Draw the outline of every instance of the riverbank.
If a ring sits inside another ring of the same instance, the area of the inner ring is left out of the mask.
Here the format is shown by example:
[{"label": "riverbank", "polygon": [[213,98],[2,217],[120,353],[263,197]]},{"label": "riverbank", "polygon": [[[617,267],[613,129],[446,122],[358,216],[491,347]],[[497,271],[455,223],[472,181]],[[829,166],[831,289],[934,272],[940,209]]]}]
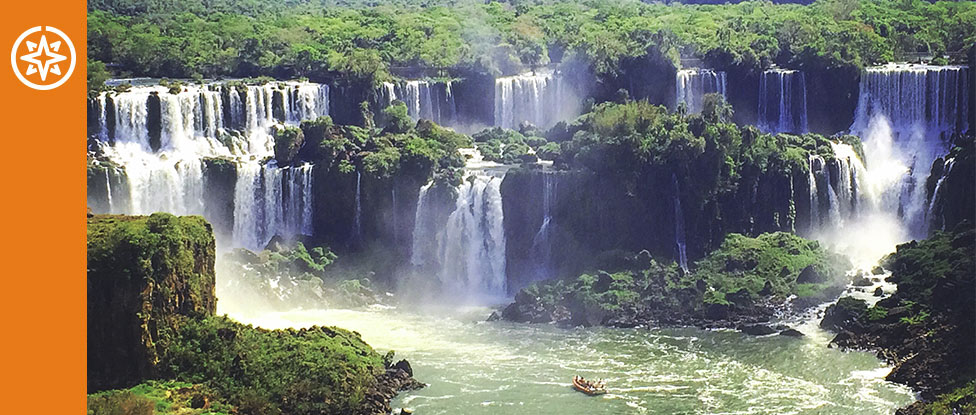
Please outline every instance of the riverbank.
[{"label": "riverbank", "polygon": [[876,350],[879,358],[891,363],[893,368],[886,378],[891,381],[907,385],[919,393],[922,400],[899,410],[898,414],[949,413],[976,413],[976,393],[973,388],[976,377],[976,346],[972,343],[976,336],[974,282],[976,274],[976,233],[971,222],[964,222],[949,232],[936,232],[930,239],[899,245],[896,252],[882,261],[882,266],[892,272],[889,281],[898,284],[897,292],[869,307],[862,301],[846,297],[827,309],[821,326],[839,333],[830,343],[846,350]]}]

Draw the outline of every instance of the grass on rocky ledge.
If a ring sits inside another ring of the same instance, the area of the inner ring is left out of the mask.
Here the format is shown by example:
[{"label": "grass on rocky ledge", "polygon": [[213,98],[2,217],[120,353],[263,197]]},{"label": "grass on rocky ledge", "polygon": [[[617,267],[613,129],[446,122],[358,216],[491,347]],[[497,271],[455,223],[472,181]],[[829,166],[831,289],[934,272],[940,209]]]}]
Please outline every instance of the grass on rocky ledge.
[{"label": "grass on rocky ledge", "polygon": [[148,381],[128,389],[104,391],[89,395],[87,401],[87,414],[92,415],[151,415],[155,414],[164,415],[170,414],[191,415],[221,415],[234,413],[234,408],[218,399],[213,391],[203,385],[176,381]]}]

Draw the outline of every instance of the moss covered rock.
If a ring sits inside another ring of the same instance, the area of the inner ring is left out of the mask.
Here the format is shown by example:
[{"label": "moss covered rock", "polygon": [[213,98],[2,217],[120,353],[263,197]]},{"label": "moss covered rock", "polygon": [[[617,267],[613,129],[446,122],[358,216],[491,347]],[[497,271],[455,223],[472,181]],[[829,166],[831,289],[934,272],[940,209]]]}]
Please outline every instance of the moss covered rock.
[{"label": "moss covered rock", "polygon": [[[719,248],[697,263],[693,271],[685,272],[674,263],[666,264],[658,263],[645,251],[627,260],[607,262],[615,265],[615,269],[585,273],[573,279],[553,279],[531,285],[516,295],[516,301],[505,309],[502,317],[516,321],[547,322],[554,321],[574,325],[606,325],[630,327],[647,324],[688,325],[730,327],[744,327],[769,320],[777,311],[788,305],[800,309],[826,301],[840,293],[846,282],[844,271],[850,264],[846,259],[830,252],[816,243],[791,234],[779,232],[753,238],[731,233]],[[569,310],[570,318],[557,318],[561,310]]]}]

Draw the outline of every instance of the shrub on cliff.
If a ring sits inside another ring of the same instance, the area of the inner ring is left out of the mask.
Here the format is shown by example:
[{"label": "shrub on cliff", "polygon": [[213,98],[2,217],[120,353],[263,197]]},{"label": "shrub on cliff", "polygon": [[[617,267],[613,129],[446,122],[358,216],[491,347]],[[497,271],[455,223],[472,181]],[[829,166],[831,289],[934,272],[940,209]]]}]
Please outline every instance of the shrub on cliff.
[{"label": "shrub on cliff", "polygon": [[285,166],[290,165],[297,155],[305,140],[302,129],[295,127],[273,127],[272,134],[274,138],[274,152],[276,161],[279,166]]}]

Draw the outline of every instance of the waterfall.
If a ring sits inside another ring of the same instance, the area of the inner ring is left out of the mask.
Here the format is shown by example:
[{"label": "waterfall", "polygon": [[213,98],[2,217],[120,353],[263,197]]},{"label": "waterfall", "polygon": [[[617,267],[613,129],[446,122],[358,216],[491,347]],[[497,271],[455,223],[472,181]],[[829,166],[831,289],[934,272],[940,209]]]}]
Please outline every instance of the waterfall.
[{"label": "waterfall", "polygon": [[494,125],[506,128],[517,129],[522,122],[528,122],[541,128],[549,128],[557,122],[576,116],[579,112],[579,106],[578,99],[572,95],[560,77],[552,72],[538,72],[533,74],[523,74],[515,76],[496,78],[495,83],[494,112]]},{"label": "waterfall", "polygon": [[465,178],[457,190],[456,197],[450,215],[445,219],[437,213],[442,211],[434,194],[444,194],[430,182],[420,189],[415,215],[411,257],[411,262],[424,277],[436,276],[443,292],[457,298],[466,300],[502,297],[506,292],[506,243],[504,235],[502,201],[500,189],[503,174],[481,169],[467,169]]},{"label": "waterfall", "polygon": [[968,68],[963,66],[943,66],[891,64],[885,66],[869,68],[862,74],[858,104],[851,132],[863,138],[871,175],[879,175],[885,178],[874,190],[880,197],[881,208],[897,217],[908,238],[920,239],[927,236],[929,224],[927,219],[929,208],[925,186],[933,161],[949,152],[949,134],[966,130],[968,126],[967,116],[970,104],[968,94]]},{"label": "waterfall", "polygon": [[107,168],[103,171],[105,172],[106,190],[107,203],[109,212],[114,211],[112,193],[111,179],[110,174]]},{"label": "waterfall", "polygon": [[439,82],[423,80],[406,80],[396,83],[384,82],[377,92],[381,108],[391,105],[394,100],[401,100],[407,105],[408,114],[413,120],[426,119],[433,121],[438,124],[450,126],[455,124],[457,111],[452,89],[452,81]]},{"label": "waterfall", "polygon": [[284,169],[285,177],[283,181],[286,196],[283,211],[285,222],[285,235],[312,235],[313,200],[312,183],[312,173],[313,165],[308,162],[303,165]]},{"label": "waterfall", "polygon": [[533,239],[531,250],[538,269],[536,279],[539,280],[550,278],[552,273],[552,260],[551,256],[552,244],[550,239],[553,225],[552,213],[551,210],[557,187],[557,182],[555,173],[551,172],[543,172],[543,186],[542,193],[543,197],[542,210],[542,219],[540,227]]},{"label": "waterfall", "polygon": [[354,219],[352,231],[353,240],[360,243],[362,238],[361,215],[361,174],[357,169],[356,176],[356,183],[354,213]]},{"label": "waterfall", "polygon": [[119,167],[118,172],[125,177],[115,182],[116,190],[110,182],[104,204],[110,213],[143,214],[164,211],[179,215],[219,215],[222,209],[204,209],[204,167],[206,159],[220,159],[233,165],[239,179],[234,185],[233,218],[207,217],[213,223],[233,223],[233,245],[258,249],[275,234],[289,236],[312,233],[312,165],[293,167],[259,163],[273,154],[274,140],[270,133],[271,126],[283,124],[295,125],[302,121],[328,114],[328,86],[305,82],[273,82],[248,86],[219,83],[181,86],[177,92],[160,85],[131,87],[128,91],[103,93],[94,99],[93,106],[98,108],[96,157]]},{"label": "waterfall", "polygon": [[273,163],[263,165],[256,162],[246,162],[237,167],[238,178],[234,191],[234,245],[260,251],[276,235],[288,236],[301,235],[310,235],[312,230],[312,165],[308,164],[297,167],[279,168]]},{"label": "waterfall", "polygon": [[779,69],[771,69],[763,72],[760,78],[759,92],[758,125],[761,131],[772,133],[788,132],[793,133],[807,133],[807,93],[804,73],[799,71]]},{"label": "waterfall", "polygon": [[505,292],[505,240],[500,186],[502,178],[489,175],[475,174],[467,178],[459,188],[455,209],[449,217],[440,239],[443,243],[439,247],[441,268],[439,277],[444,286],[449,288],[451,292],[472,295],[502,296]]},{"label": "waterfall", "polygon": [[685,104],[688,113],[700,113],[702,109],[704,95],[710,93],[717,93],[726,96],[726,73],[722,71],[715,71],[708,69],[684,69],[676,71],[676,102],[675,107],[681,104]]},{"label": "waterfall", "polygon": [[852,131],[865,131],[873,117],[883,116],[887,118],[897,132],[907,132],[913,129],[922,129],[927,133],[936,135],[949,132],[964,131],[968,129],[969,87],[968,66],[945,66],[890,64],[884,66],[867,68],[861,78],[858,104]]},{"label": "waterfall", "polygon": [[809,165],[808,182],[810,206],[810,229],[813,230],[817,228],[820,224],[819,209],[819,201],[818,188],[816,176],[816,172],[822,170],[825,163],[824,159],[820,156],[812,153],[809,157]]},{"label": "waterfall", "polygon": [[688,272],[688,262],[686,250],[686,244],[683,213],[680,201],[680,190],[676,175],[672,172],[673,192],[673,203],[675,215],[674,217],[675,229],[675,246],[679,265],[683,271]]},{"label": "waterfall", "polygon": [[427,210],[425,210],[428,193],[434,182],[429,182],[420,188],[415,214],[415,220],[412,245],[411,258],[411,264],[415,266],[420,266],[425,264],[426,260],[425,256],[426,252],[425,248],[433,236],[431,232],[433,229],[433,225],[425,222]]}]

